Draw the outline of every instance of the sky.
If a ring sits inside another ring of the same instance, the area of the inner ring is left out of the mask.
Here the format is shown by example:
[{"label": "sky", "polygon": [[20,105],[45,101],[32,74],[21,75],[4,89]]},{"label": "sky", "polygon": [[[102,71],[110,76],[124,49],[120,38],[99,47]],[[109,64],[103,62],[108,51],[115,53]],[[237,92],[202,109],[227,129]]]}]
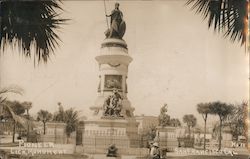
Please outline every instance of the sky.
[{"label": "sky", "polygon": [[[201,102],[219,101],[230,103],[239,103],[243,100],[248,100],[249,54],[245,52],[245,48],[238,43],[233,43],[228,39],[208,28],[207,21],[186,6],[184,1],[175,0],[157,1],[125,1],[120,1],[120,9],[123,13],[127,28],[124,38],[128,45],[129,53],[133,60],[129,67],[128,78],[128,98],[135,109],[135,115],[159,115],[160,109],[164,104],[168,103],[168,114],[181,120],[184,114],[194,114],[197,118],[202,119],[196,110],[196,105]],[[99,55],[101,44],[105,37],[104,33],[107,28],[104,6],[104,1],[63,1],[64,11],[60,17],[72,19],[57,32],[61,38],[60,46],[47,64],[42,63],[35,67],[32,58],[28,59],[19,54],[17,50],[8,49],[5,53],[0,56],[0,87],[16,85],[24,89],[23,96],[8,94],[9,99],[33,102],[33,108],[29,111],[34,114],[41,109],[46,109],[52,112],[58,110],[57,102],[61,102],[65,108],[73,107],[87,117],[91,114],[89,107],[93,105],[97,97],[98,75],[98,64],[95,60],[95,56]],[[113,10],[115,1],[106,1],[106,10],[108,14]]]}]

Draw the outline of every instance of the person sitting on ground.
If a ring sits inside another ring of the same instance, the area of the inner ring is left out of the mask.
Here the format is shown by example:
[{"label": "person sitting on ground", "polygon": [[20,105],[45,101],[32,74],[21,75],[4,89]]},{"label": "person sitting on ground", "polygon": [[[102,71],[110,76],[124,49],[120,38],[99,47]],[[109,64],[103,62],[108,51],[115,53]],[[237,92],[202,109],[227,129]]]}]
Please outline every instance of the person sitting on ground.
[{"label": "person sitting on ground", "polygon": [[149,159],[160,159],[160,153],[159,146],[157,142],[156,141],[153,145],[152,149],[151,147],[150,156],[151,158]]}]

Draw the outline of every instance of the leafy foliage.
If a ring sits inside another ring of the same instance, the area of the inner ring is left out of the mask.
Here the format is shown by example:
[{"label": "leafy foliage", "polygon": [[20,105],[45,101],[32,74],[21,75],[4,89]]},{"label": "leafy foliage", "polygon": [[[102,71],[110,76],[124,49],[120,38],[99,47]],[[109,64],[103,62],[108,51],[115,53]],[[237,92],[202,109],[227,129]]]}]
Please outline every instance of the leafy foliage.
[{"label": "leafy foliage", "polygon": [[72,108],[65,110],[64,109],[60,102],[58,104],[59,108],[58,112],[55,113],[53,117],[53,121],[63,122],[66,123],[66,131],[67,137],[70,137],[70,134],[75,131],[76,131],[77,126],[78,122],[78,111],[76,111]]},{"label": "leafy foliage", "polygon": [[225,103],[223,103],[219,101],[215,102],[214,102],[210,104],[210,106],[211,114],[218,115],[221,121],[224,121],[227,117],[229,115],[232,113],[234,108],[233,105]]},{"label": "leafy foliage", "polygon": [[51,120],[52,118],[52,114],[46,110],[41,110],[36,114],[38,115],[37,118],[38,121],[43,121],[41,122],[45,123]]},{"label": "leafy foliage", "polygon": [[200,103],[198,104],[197,105],[197,109],[198,113],[199,113],[201,114],[203,118],[205,123],[204,126],[204,143],[203,147],[204,145],[204,151],[206,148],[206,139],[205,141],[206,137],[206,129],[208,114],[212,113],[211,112],[210,105],[210,103]]},{"label": "leafy foliage", "polygon": [[233,136],[236,140],[238,140],[238,136],[243,136],[247,137],[247,121],[246,123],[247,116],[248,110],[247,112],[248,103],[246,102],[242,102],[242,103],[237,105],[236,103],[233,108],[232,113],[229,114],[225,122],[225,124],[229,125],[231,129],[231,132]]},{"label": "leafy foliage", "polygon": [[183,122],[187,124],[187,126],[192,127],[196,126],[197,122],[197,121],[196,117],[192,114],[186,114],[188,115],[184,115],[183,120]]},{"label": "leafy foliage", "polygon": [[198,104],[197,105],[197,109],[198,113],[200,113],[205,121],[207,120],[207,117],[210,112],[211,114],[210,103],[200,103]]},{"label": "leafy foliage", "polygon": [[151,126],[149,130],[148,130],[146,134],[148,142],[149,141],[153,141],[156,136],[156,127],[155,126]]},{"label": "leafy foliage", "polygon": [[8,101],[6,102],[11,104],[9,104],[13,111],[16,115],[20,115],[25,113],[25,107],[22,105],[23,104],[17,101],[12,101],[14,102]]},{"label": "leafy foliage", "polygon": [[46,110],[41,110],[37,113],[38,117],[37,115],[37,120],[43,122],[44,128],[44,134],[46,134],[46,123],[52,119],[52,114]]},{"label": "leafy foliage", "polygon": [[161,108],[159,118],[158,116],[159,124],[159,125],[165,127],[163,126],[168,126],[170,123],[170,117],[167,113],[166,115],[167,111],[167,104],[163,104],[165,105]]},{"label": "leafy foliage", "polygon": [[71,133],[75,131],[77,126],[78,120],[78,113],[76,110],[75,112],[73,108],[71,108],[65,111],[65,113],[66,130],[66,133],[68,137],[69,137]]},{"label": "leafy foliage", "polygon": [[192,5],[191,9],[196,9],[196,13],[199,13],[203,15],[204,19],[208,19],[208,23],[209,29],[212,25],[214,29],[214,30],[219,32],[221,31],[223,32],[225,37],[229,36],[232,41],[237,41],[235,40],[241,41],[241,44],[244,44],[246,41],[248,30],[248,0],[188,0],[186,5]]},{"label": "leafy foliage", "polygon": [[11,123],[12,123],[13,128],[12,131],[12,140],[13,144],[15,142],[15,138],[16,128],[19,127],[19,128],[22,127],[26,129],[27,129],[26,124],[27,120],[23,117],[23,113],[24,114],[26,109],[25,108],[23,104],[17,101],[10,101],[6,100],[1,103],[2,109],[0,116],[0,119],[3,120],[7,121]]},{"label": "leafy foliage", "polygon": [[1,103],[2,109],[0,116],[1,119],[5,119],[6,120],[11,119],[15,120],[15,116],[19,116],[25,113],[25,108],[23,104],[24,103],[21,103],[17,101],[12,101],[6,100]]},{"label": "leafy foliage", "polygon": [[187,124],[189,136],[190,138],[191,132],[191,127],[192,127],[196,126],[197,122],[197,121],[196,117],[192,114],[186,114],[188,115],[184,115],[183,118],[183,122]]},{"label": "leafy foliage", "polygon": [[174,127],[178,127],[182,125],[181,124],[180,120],[176,118],[172,118],[171,120],[170,118],[170,126]]},{"label": "leafy foliage", "polygon": [[218,115],[219,117],[219,122],[220,120],[219,127],[219,151],[221,148],[222,132],[223,120],[224,122],[231,113],[232,113],[234,108],[233,105],[220,102],[221,101],[216,101],[218,102],[212,102],[210,105],[211,114]]},{"label": "leafy foliage", "polygon": [[168,126],[176,127],[181,126],[181,121],[180,123],[179,119],[175,118],[171,118],[167,113],[167,104],[164,104],[160,111],[160,114],[158,118],[159,122],[159,125],[163,127]]},{"label": "leafy foliage", "polygon": [[59,18],[57,11],[62,9],[59,4],[61,2],[57,0],[31,0],[27,1],[19,0],[5,0],[0,2],[0,44],[1,50],[5,50],[6,46],[9,45],[13,47],[17,47],[25,56],[30,57],[31,55],[31,49],[33,45],[35,51],[34,58],[38,59],[38,63],[41,59],[46,63],[50,55],[58,45],[58,42],[60,39],[56,32],[56,30],[60,28],[60,25],[65,23],[66,20]]}]

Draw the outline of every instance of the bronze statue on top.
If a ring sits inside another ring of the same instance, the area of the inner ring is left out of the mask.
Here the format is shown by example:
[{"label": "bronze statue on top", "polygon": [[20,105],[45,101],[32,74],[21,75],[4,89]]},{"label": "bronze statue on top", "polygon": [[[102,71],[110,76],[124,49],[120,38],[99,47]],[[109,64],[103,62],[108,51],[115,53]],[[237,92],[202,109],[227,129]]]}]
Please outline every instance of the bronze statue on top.
[{"label": "bronze statue on top", "polygon": [[119,3],[115,3],[115,8],[111,13],[110,15],[106,15],[107,17],[111,17],[110,24],[110,28],[105,32],[106,38],[115,38],[122,39],[122,37],[123,37],[125,33],[126,27],[125,21],[123,19],[123,14],[119,9]]}]

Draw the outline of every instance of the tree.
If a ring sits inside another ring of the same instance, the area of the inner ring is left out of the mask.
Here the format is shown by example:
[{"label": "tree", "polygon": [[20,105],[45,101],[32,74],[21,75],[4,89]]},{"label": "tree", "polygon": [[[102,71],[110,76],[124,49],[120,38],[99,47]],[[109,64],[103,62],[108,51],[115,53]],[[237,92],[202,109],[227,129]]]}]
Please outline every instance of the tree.
[{"label": "tree", "polygon": [[[8,93],[13,93],[17,94],[22,95],[23,91],[24,90],[19,87],[15,86],[12,86],[8,87],[0,88],[0,117],[1,121],[4,120],[8,119],[12,119],[13,121],[13,132],[12,141],[14,144],[15,140],[15,135],[16,127],[16,123],[21,123],[19,124],[23,125],[23,117],[22,119],[19,115],[19,113],[22,114],[23,112],[21,111],[24,111],[20,109],[23,109],[16,106],[20,104],[21,103],[16,102],[12,103],[9,101],[7,101],[7,97]],[[1,9],[0,7],[0,11],[1,13]],[[1,6],[1,1],[0,4]],[[1,21],[1,17],[0,19]]]},{"label": "tree", "polygon": [[219,117],[219,151],[221,148],[222,132],[222,128],[223,122],[227,117],[227,116],[233,112],[233,106],[229,104],[223,103],[219,101],[215,102],[212,102],[210,105],[211,114],[218,115]]},{"label": "tree", "polygon": [[231,129],[231,132],[233,136],[236,140],[238,140],[238,136],[245,136],[247,139],[247,124],[246,119],[247,121],[247,116],[248,110],[247,112],[248,103],[243,101],[241,104],[237,104],[233,105],[233,108],[232,113],[229,114],[226,119],[225,124],[228,124]]},{"label": "tree", "polygon": [[22,104],[26,111],[26,115],[29,117],[29,111],[32,107],[32,102],[28,102],[26,101],[22,103]]},{"label": "tree", "polygon": [[33,0],[29,1],[15,0],[1,0],[0,3],[0,47],[3,52],[8,44],[12,47],[17,47],[20,52],[27,57],[31,57],[31,50],[34,50],[34,60],[37,59],[38,61],[42,60],[46,63],[50,55],[58,45],[58,42],[60,39],[56,32],[57,29],[59,29],[61,24],[63,24],[67,20],[59,18],[59,14],[56,12],[62,10],[60,6],[60,1],[56,0]]},{"label": "tree", "polygon": [[224,34],[224,38],[229,36],[232,41],[236,40],[241,41],[241,44],[245,44],[248,32],[248,7],[249,3],[248,0],[188,0],[186,5],[192,5],[191,9],[196,9],[196,13],[201,13],[204,17],[204,19],[208,18],[208,23],[209,29],[212,25],[213,26],[215,31],[221,32],[221,30]]},{"label": "tree", "polygon": [[78,111],[76,111],[72,108],[71,108],[65,111],[65,118],[66,128],[66,132],[67,138],[69,138],[71,134],[71,133],[75,131],[78,123]]},{"label": "tree", "polygon": [[29,113],[29,111],[32,107],[32,102],[28,102],[26,101],[22,103],[22,104],[26,111],[26,115],[23,116],[27,119],[27,136],[29,136],[30,131],[32,123],[32,121],[31,123],[32,118]]},{"label": "tree", "polygon": [[171,116],[167,115],[167,104],[163,104],[165,105],[161,108],[159,118],[158,116],[159,124],[159,125],[163,127],[168,126],[169,126],[170,122],[170,117]]},{"label": "tree", "polygon": [[171,118],[173,119],[170,119],[170,126],[174,127],[178,127],[181,126],[181,121],[180,123],[179,119],[175,118]]},{"label": "tree", "polygon": [[156,135],[156,126],[152,125],[151,125],[149,129],[146,133],[147,139],[149,141],[153,141],[155,139]]},{"label": "tree", "polygon": [[[12,141],[15,142],[15,137],[16,127],[20,127],[24,128],[29,131],[30,120],[29,116],[28,111],[31,107],[32,102],[25,102],[21,103],[17,101],[8,101],[7,95],[9,94],[7,93],[13,93],[17,94],[22,95],[23,91],[24,90],[17,86],[9,86],[11,87],[0,88],[0,121],[4,121],[4,123],[9,120],[12,120],[13,122],[13,134]],[[25,111],[26,109],[27,111],[27,116],[22,115]]]},{"label": "tree", "polygon": [[209,113],[211,113],[210,106],[210,104],[208,103],[199,103],[198,105],[197,103],[197,108],[198,114],[199,112],[202,116],[205,124],[204,125],[204,150],[206,150],[206,132],[207,118]]},{"label": "tree", "polygon": [[187,124],[189,137],[191,137],[191,127],[192,127],[196,126],[197,122],[197,121],[196,117],[192,114],[186,114],[188,115],[184,115],[183,118],[183,122]]},{"label": "tree", "polygon": [[[10,106],[15,114],[20,116],[21,115],[25,113],[25,109],[22,104],[17,101],[13,101],[15,102],[11,102],[7,105],[11,105]],[[18,124],[17,120],[14,119],[13,122],[13,132],[12,141],[14,144],[15,140],[15,137],[17,122]]]},{"label": "tree", "polygon": [[1,103],[1,104],[3,107],[2,111],[1,120],[9,120],[13,122],[12,137],[12,141],[14,144],[15,140],[16,128],[18,123],[20,124],[18,125],[23,125],[24,122],[22,120],[24,119],[20,116],[23,114],[24,114],[25,110],[24,106],[19,102],[17,101],[10,101],[6,100]]},{"label": "tree", "polygon": [[72,132],[74,132],[76,130],[78,122],[78,111],[76,111],[72,108],[65,110],[64,109],[61,103],[59,102],[58,104],[59,108],[58,112],[55,113],[53,117],[53,121],[62,122],[66,123],[66,132],[67,138],[68,140]]},{"label": "tree", "polygon": [[46,110],[41,110],[37,113],[38,117],[37,115],[37,120],[42,122],[43,123],[44,131],[44,136],[46,133],[46,123],[52,119],[52,114]]}]

